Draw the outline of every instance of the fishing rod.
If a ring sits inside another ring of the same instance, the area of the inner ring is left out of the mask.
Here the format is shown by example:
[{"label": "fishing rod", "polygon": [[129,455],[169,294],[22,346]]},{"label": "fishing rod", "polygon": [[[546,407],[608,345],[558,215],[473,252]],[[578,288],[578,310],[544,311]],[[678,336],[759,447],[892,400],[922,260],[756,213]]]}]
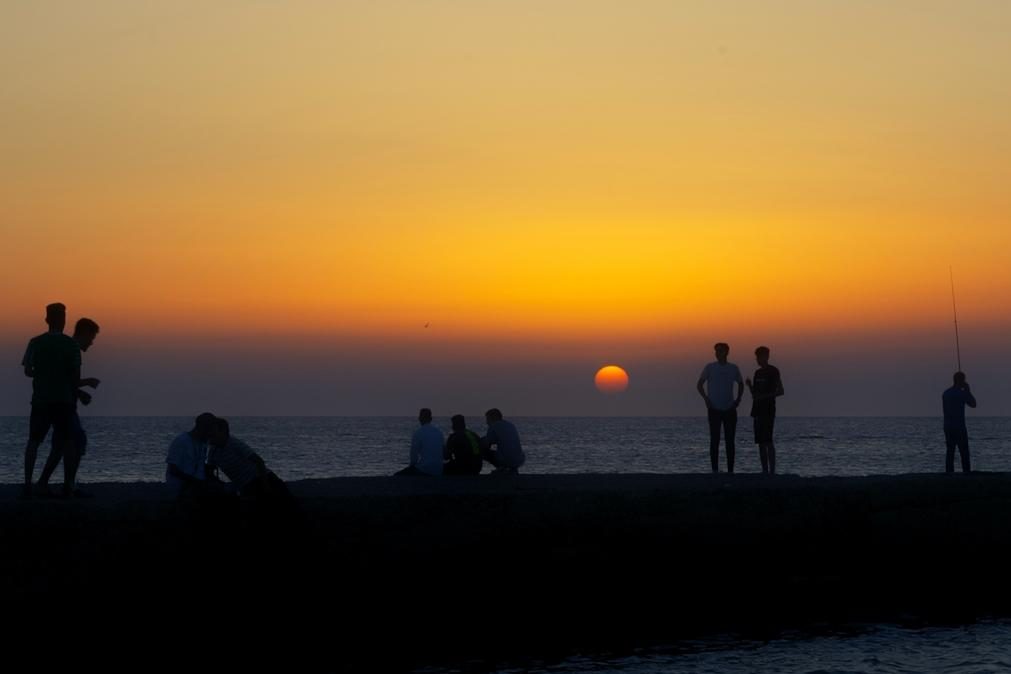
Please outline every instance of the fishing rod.
[{"label": "fishing rod", "polygon": [[957,371],[961,372],[962,370],[961,366],[960,351],[957,312],[955,301],[955,295],[952,266],[949,266],[949,274],[951,285],[951,290],[954,324],[957,364]]}]

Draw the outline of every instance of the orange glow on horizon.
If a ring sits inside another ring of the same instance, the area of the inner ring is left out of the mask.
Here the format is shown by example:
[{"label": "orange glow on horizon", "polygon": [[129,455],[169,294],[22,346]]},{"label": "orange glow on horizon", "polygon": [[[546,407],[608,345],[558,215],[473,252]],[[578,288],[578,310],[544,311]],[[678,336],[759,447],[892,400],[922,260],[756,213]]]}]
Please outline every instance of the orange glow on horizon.
[{"label": "orange glow on horizon", "polygon": [[0,149],[0,284],[4,289],[2,338],[40,331],[42,306],[56,299],[101,323],[106,333],[176,337],[237,333],[295,337],[312,334],[400,343],[615,343],[767,332],[834,336],[947,326],[949,322],[948,265],[954,266],[961,320],[995,333],[1011,316],[1007,179],[1011,139],[1011,100],[997,83],[1011,80],[1011,54],[1002,29],[1011,21],[1011,5],[974,2],[928,12],[905,6],[642,3],[632,10],[608,3],[584,3],[578,12],[534,2],[496,3],[243,3],[202,8],[198,20],[178,3],[113,1],[94,7],[66,1],[43,11],[24,3],[10,8],[0,28]]}]

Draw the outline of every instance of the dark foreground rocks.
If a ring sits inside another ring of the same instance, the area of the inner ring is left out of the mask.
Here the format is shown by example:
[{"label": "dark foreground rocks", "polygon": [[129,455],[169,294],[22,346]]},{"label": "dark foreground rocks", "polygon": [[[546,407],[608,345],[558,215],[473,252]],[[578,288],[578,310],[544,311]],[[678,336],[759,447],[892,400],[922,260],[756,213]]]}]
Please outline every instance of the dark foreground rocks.
[{"label": "dark foreground rocks", "polygon": [[895,619],[958,623],[984,616],[1011,616],[1011,474],[975,474],[837,478],[683,475],[596,475],[451,478],[349,478],[291,483],[300,505],[299,513],[267,513],[249,503],[181,506],[165,498],[159,484],[89,484],[96,498],[76,501],[18,501],[16,486],[0,486],[0,592],[12,623],[2,638],[7,647],[32,650],[48,631],[72,635],[78,646],[41,652],[76,659],[87,653],[112,661],[134,648],[150,667],[186,660],[197,644],[210,646],[204,661],[262,668],[377,671],[473,661],[508,663],[512,658],[561,656],[580,651],[616,651],[712,634],[774,635],[781,628]]}]

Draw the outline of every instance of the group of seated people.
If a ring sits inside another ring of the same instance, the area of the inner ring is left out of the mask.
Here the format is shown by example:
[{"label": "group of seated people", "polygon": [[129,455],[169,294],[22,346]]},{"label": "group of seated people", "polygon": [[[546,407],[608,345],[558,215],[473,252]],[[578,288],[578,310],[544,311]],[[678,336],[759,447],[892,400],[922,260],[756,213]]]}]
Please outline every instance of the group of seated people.
[{"label": "group of seated people", "polygon": [[466,427],[465,417],[457,414],[451,418],[452,432],[446,440],[441,430],[432,424],[432,411],[422,407],[418,416],[420,427],[413,433],[408,466],[395,474],[400,475],[479,475],[486,460],[494,467],[493,473],[515,474],[525,461],[525,457],[516,426],[504,419],[501,411],[495,408],[486,411],[487,434],[482,438]]},{"label": "group of seated people", "polygon": [[[267,468],[263,460],[243,441],[231,435],[228,421],[207,412],[196,417],[193,429],[176,437],[170,445],[167,456],[166,483],[178,498],[188,498],[241,496],[259,501],[290,501],[291,497],[285,484],[279,477]],[[223,482],[218,476],[219,469],[228,479],[228,483]]]}]

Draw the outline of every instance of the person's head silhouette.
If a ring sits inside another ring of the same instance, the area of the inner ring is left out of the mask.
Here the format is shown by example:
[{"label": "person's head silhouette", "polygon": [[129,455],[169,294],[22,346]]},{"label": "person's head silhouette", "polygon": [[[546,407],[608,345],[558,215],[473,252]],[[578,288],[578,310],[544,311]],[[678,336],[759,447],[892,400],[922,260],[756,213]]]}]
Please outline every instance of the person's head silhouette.
[{"label": "person's head silhouette", "polygon": [[75,325],[74,334],[74,339],[78,342],[79,346],[82,351],[87,351],[93,343],[99,332],[99,327],[97,323],[91,319],[87,318],[80,318]]},{"label": "person's head silhouette", "polygon": [[66,308],[64,304],[60,303],[52,303],[46,306],[46,321],[51,331],[63,332],[66,322]]},{"label": "person's head silhouette", "polygon": [[964,388],[966,384],[967,380],[966,376],[964,372],[959,371],[953,374],[953,382],[955,387],[960,388]]},{"label": "person's head silhouette", "polygon": [[213,431],[215,422],[217,418],[211,413],[204,412],[196,417],[194,427],[190,434],[198,440],[205,441],[209,439]]},{"label": "person's head silhouette", "polygon": [[502,420],[503,416],[500,410],[496,408],[492,408],[485,413],[485,417],[486,421],[489,425]]},{"label": "person's head silhouette", "polygon": [[760,367],[764,367],[768,365],[770,356],[770,349],[765,346],[758,346],[755,351],[756,359]]},{"label": "person's head silhouette", "polygon": [[729,345],[723,342],[719,342],[714,345],[715,356],[716,356],[718,362],[722,363],[726,363],[730,349]]},{"label": "person's head silhouette", "polygon": [[457,414],[459,415],[454,415],[451,419],[451,423],[453,431],[462,431],[466,429],[465,416]]},{"label": "person's head silhouette", "polygon": [[227,444],[230,437],[230,427],[228,421],[222,418],[215,418],[212,422],[208,438],[209,443],[217,447],[223,447]]},{"label": "person's head silhouette", "polygon": [[425,425],[429,424],[432,420],[432,411],[428,408],[421,408],[419,412],[418,420],[421,425]]}]

